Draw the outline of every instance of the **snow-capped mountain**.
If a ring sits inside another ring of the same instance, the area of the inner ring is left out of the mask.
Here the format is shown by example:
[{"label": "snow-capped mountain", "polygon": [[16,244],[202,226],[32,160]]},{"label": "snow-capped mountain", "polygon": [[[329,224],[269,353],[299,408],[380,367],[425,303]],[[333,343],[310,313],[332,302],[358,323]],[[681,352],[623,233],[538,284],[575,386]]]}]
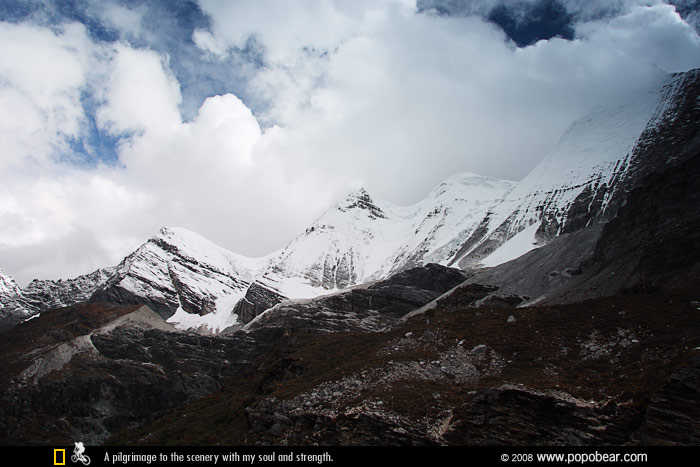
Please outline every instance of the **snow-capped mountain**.
[{"label": "snow-capped mountain", "polygon": [[9,303],[11,299],[20,295],[21,291],[19,287],[13,278],[7,275],[0,269],[0,308],[4,308],[5,304]]},{"label": "snow-capped mountain", "polygon": [[44,311],[71,305],[77,303],[88,301],[95,291],[111,277],[115,269],[113,267],[98,270],[86,275],[67,280],[34,280],[22,290],[11,277],[4,274],[0,271],[0,315],[7,321],[6,325],[13,325],[17,322]]},{"label": "snow-capped mountain", "polygon": [[0,297],[3,316],[10,325],[43,311],[89,301],[125,304],[147,304],[180,329],[199,328],[210,331],[217,331],[236,323],[236,316],[231,313],[234,305],[245,293],[254,277],[267,266],[268,258],[252,259],[237,255],[184,228],[164,228],[122,261],[118,266],[106,268],[69,280],[34,280],[25,289],[20,289],[12,278],[4,274],[0,275]]},{"label": "snow-capped mountain", "polygon": [[[491,205],[505,194],[515,184],[464,172],[448,178],[419,203],[405,207],[374,199],[363,188],[352,194],[322,215],[309,228],[290,243],[273,262],[266,275],[272,277],[295,277],[307,282],[310,287],[328,290],[341,289],[359,283],[375,280],[411,266],[444,260],[457,246],[458,240],[466,238],[484,216]],[[291,288],[280,291],[303,294],[302,290],[296,291]]]},{"label": "snow-capped mountain", "polygon": [[105,284],[108,279],[113,276],[116,268],[108,267],[73,279],[65,280],[32,280],[29,285],[22,290],[22,301],[25,307],[30,310],[46,310],[58,308],[82,302],[88,301],[95,291]]},{"label": "snow-capped mountain", "polygon": [[113,268],[107,268],[69,281],[34,281],[22,291],[9,277],[0,274],[0,302],[4,315],[14,314],[18,319],[43,310],[89,300],[127,304],[146,303],[178,328],[220,331],[235,324],[244,324],[283,300],[312,298],[362,283],[382,279],[409,268],[433,262],[468,269],[496,266],[517,258],[563,234],[575,232],[594,224],[603,224],[614,216],[634,181],[675,157],[672,149],[651,157],[645,149],[659,139],[659,127],[668,128],[680,111],[680,105],[696,105],[698,70],[670,76],[659,88],[626,105],[599,110],[575,122],[546,157],[518,184],[464,172],[450,177],[413,206],[399,206],[376,199],[362,188],[329,209],[280,251],[256,260],[232,253],[185,229],[165,228]]},{"label": "snow-capped mountain", "polygon": [[253,259],[244,257],[231,252],[184,228],[164,228],[120,263],[112,276],[90,297],[93,302],[102,301],[122,303],[146,303],[172,323],[183,328],[208,328],[216,331],[236,323],[236,317],[230,313],[234,305],[244,294],[254,277],[267,263],[267,258]]},{"label": "snow-capped mountain", "polygon": [[266,309],[285,299],[302,299],[311,298],[362,283],[385,278],[394,273],[431,262],[445,262],[471,234],[491,206],[513,187],[514,183],[467,173],[461,173],[450,177],[429,193],[425,199],[411,206],[404,207],[373,199],[366,190],[360,189],[327,211],[271,261],[269,268],[255,281],[242,301],[237,304],[235,312],[243,321],[249,321]]},{"label": "snow-capped mountain", "polygon": [[247,322],[266,309],[286,299],[311,298],[365,282],[380,279],[407,268],[431,262],[444,262],[470,234],[491,205],[512,187],[514,183],[463,172],[448,178],[419,203],[406,207],[375,200],[363,189],[353,193],[327,211],[282,250],[263,258],[253,259],[238,255],[216,245],[196,234],[181,228],[164,228],[115,267],[103,269],[68,281],[34,281],[21,293],[24,315],[86,301],[127,304],[146,303],[179,328],[219,331],[235,324]]},{"label": "snow-capped mountain", "polygon": [[606,211],[617,190],[621,189],[636,161],[635,155],[649,133],[654,131],[659,122],[669,117],[668,113],[681,81],[687,78],[687,74],[679,74],[670,77],[656,89],[627,104],[596,111],[574,122],[563,135],[558,143],[542,161],[500,201],[495,204],[479,226],[448,264],[466,268],[497,265],[516,258],[541,245],[559,234],[576,231],[592,223],[604,220]]},{"label": "snow-capped mountain", "polygon": [[[417,205],[401,208],[374,199],[362,190],[335,205],[279,253],[255,261],[239,257],[184,229],[165,228],[111,271],[90,299],[130,300],[162,307],[161,317],[147,307],[89,303],[46,313],[3,334],[0,344],[4,363],[0,438],[7,444],[52,439],[57,445],[78,437],[96,443],[132,436],[133,442],[169,442],[178,434],[187,441],[211,442],[211,432],[223,431],[222,444],[237,439],[266,443],[423,444],[532,442],[534,433],[558,444],[698,444],[698,432],[678,413],[699,419],[700,329],[697,322],[700,254],[700,72],[677,76],[665,86],[654,110],[642,115],[625,106],[577,122],[536,170],[518,185],[466,174],[449,178]],[[10,278],[0,273],[1,311],[25,295]],[[172,332],[175,327],[217,330],[246,322],[242,330],[224,338]],[[480,270],[465,272],[433,263],[395,273],[413,262],[465,260]],[[286,300],[282,294],[331,294],[306,300]],[[473,239],[486,241],[475,245],[478,256],[461,248]],[[46,423],[59,402],[59,421]],[[569,174],[564,159],[569,158],[578,171]],[[371,281],[347,290],[335,291],[357,281]],[[92,288],[106,276],[93,273]],[[451,412],[468,422],[451,423]],[[223,410],[238,417],[216,417]],[[641,395],[630,405],[630,392]],[[212,422],[191,424],[198,417]],[[416,412],[416,400],[427,408]]]},{"label": "snow-capped mountain", "polygon": [[5,319],[15,314],[19,314],[21,313],[26,315],[26,311],[23,313],[17,309],[24,311],[18,304],[18,301],[21,297],[21,290],[14,279],[0,270],[0,319]]}]

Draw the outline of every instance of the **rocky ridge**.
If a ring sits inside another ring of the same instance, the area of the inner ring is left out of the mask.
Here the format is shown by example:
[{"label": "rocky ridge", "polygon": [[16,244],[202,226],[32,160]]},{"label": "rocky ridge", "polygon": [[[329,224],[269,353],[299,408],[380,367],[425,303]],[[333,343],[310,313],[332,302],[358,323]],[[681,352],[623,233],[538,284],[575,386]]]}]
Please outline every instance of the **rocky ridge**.
[{"label": "rocky ridge", "polygon": [[20,288],[12,278],[0,272],[0,330],[9,328],[41,312],[86,301],[111,277],[114,272],[115,268],[98,269],[92,273],[68,280],[34,280],[25,288]]},{"label": "rocky ridge", "polygon": [[213,328],[222,328],[235,323],[235,318],[230,313],[233,306],[244,294],[257,270],[265,264],[265,258],[259,260],[246,258],[230,252],[185,229],[175,228],[163,228],[158,234],[122,261],[113,274],[89,299],[95,302],[109,302],[125,304],[136,303],[145,303],[165,318],[177,323],[191,315],[199,315],[206,319],[197,320],[197,324],[208,324]]}]

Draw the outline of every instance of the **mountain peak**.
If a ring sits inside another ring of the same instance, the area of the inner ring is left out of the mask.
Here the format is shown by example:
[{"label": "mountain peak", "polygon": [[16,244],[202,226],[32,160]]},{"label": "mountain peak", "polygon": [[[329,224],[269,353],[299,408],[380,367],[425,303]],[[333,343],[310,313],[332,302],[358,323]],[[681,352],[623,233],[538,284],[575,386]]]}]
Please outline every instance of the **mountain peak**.
[{"label": "mountain peak", "polygon": [[342,212],[355,208],[365,210],[370,213],[370,217],[377,218],[386,218],[385,214],[380,207],[378,207],[365,188],[361,188],[351,193],[338,205],[338,209]]},{"label": "mountain peak", "polygon": [[346,200],[364,199],[368,199],[372,200],[367,190],[363,187],[362,187],[347,195]]},{"label": "mountain peak", "polygon": [[155,236],[155,238],[167,239],[171,239],[176,237],[180,237],[199,236],[199,235],[189,230],[179,227],[163,226],[158,232]]},{"label": "mountain peak", "polygon": [[[151,242],[164,243],[183,248],[189,249],[205,247],[209,249],[213,248],[217,250],[226,250],[221,247],[215,244],[206,238],[190,230],[180,227],[176,227],[164,226],[159,230],[157,234],[150,239]],[[232,253],[227,250],[226,253]]]},{"label": "mountain peak", "polygon": [[17,284],[13,278],[5,273],[1,268],[0,271],[0,294],[8,294],[6,293],[18,294],[20,290],[19,286]]}]

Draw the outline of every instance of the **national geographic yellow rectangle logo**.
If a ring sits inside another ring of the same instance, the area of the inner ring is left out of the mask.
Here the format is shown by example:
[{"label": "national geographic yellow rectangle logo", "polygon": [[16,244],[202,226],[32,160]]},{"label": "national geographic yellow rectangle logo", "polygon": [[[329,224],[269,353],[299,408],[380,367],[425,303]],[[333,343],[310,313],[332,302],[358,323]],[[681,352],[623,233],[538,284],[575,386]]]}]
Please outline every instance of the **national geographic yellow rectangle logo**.
[{"label": "national geographic yellow rectangle logo", "polygon": [[66,450],[64,449],[54,449],[54,465],[58,465],[62,466],[65,465]]}]

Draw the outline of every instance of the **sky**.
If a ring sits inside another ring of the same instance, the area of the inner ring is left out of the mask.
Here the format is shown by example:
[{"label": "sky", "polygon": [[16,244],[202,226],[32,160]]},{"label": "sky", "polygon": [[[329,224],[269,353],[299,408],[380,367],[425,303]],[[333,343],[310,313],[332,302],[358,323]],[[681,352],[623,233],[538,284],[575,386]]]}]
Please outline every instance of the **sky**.
[{"label": "sky", "polygon": [[401,205],[416,203],[450,174],[466,171],[518,181],[532,169],[573,121],[595,108],[623,102],[659,83],[666,74],[700,67],[699,0],[502,0],[239,0],[4,0],[0,7],[0,268],[23,285],[34,279],[69,278],[115,264],[164,226],[185,227],[232,251],[248,256],[260,256],[282,248],[334,202],[363,186],[372,196]]}]

